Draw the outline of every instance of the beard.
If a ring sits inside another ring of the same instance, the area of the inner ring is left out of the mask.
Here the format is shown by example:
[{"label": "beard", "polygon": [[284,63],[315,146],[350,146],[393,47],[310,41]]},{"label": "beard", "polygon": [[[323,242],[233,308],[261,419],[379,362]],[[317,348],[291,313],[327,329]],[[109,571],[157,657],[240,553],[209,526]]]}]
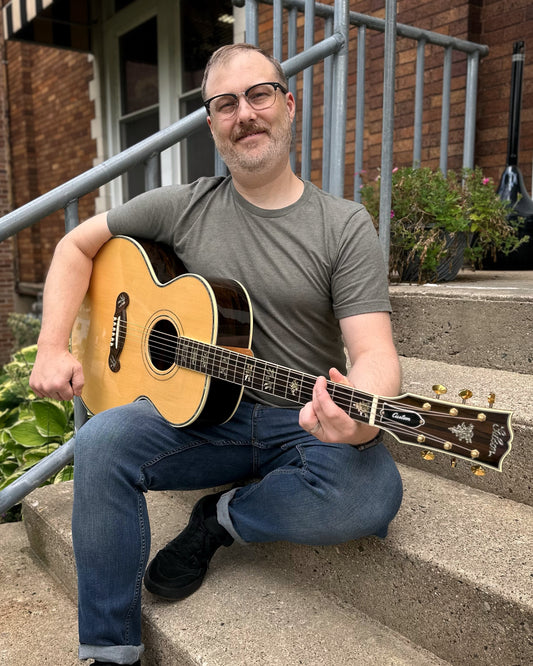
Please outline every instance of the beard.
[{"label": "beard", "polygon": [[[265,123],[254,121],[242,124],[235,128],[228,139],[222,140],[213,134],[216,148],[229,170],[255,171],[274,164],[288,155],[292,142],[292,125],[288,113],[275,128]],[[258,140],[263,142],[265,134],[269,140],[264,146],[243,146],[239,144],[239,139],[259,132],[264,133]]]}]

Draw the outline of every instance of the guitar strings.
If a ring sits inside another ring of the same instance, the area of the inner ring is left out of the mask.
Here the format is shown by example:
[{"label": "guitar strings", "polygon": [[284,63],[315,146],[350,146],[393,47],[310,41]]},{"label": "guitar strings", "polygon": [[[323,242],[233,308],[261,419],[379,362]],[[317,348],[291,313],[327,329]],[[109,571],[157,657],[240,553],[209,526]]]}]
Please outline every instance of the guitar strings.
[{"label": "guitar strings", "polygon": [[[285,388],[282,397],[298,404],[304,404],[307,400],[302,398],[302,394],[309,400],[316,380],[314,376],[208,343],[156,330],[150,334],[150,350],[151,358],[156,361],[178,363],[178,358],[189,365],[182,366],[232,383],[257,389],[264,392],[280,396],[279,389]],[[327,380],[328,391],[338,406],[355,420],[368,424],[370,410],[373,400],[373,395]],[[387,408],[387,400],[377,396],[375,412],[375,425],[412,438],[416,437],[419,431],[396,421],[392,423],[384,419],[382,413]],[[127,334],[141,340],[145,338],[146,328],[128,322],[118,322],[117,341],[124,343]],[[422,418],[427,417],[428,413],[410,404],[395,401],[398,407],[415,413]],[[443,445],[448,440],[432,433],[430,440],[423,443],[413,442],[420,446]],[[298,398],[288,391],[288,380],[299,377]],[[432,412],[431,417],[439,417],[442,421],[454,420],[458,418],[446,412]],[[207,359],[203,365],[199,365],[191,356],[198,352],[207,352]],[[461,416],[462,422],[471,422],[479,425],[478,417],[467,415]],[[454,454],[460,455],[459,450],[470,451],[471,449],[459,443],[454,443]],[[233,371],[233,380],[220,370],[220,361],[227,372],[231,364]],[[252,366],[251,381],[244,381],[245,373]],[[259,368],[264,376],[257,379],[254,373]],[[465,411],[472,411],[477,408],[460,406]],[[265,376],[267,371],[272,369],[273,375]],[[478,442],[478,448],[488,444]],[[243,379],[236,380],[239,373]],[[485,434],[477,432],[478,438]],[[359,409],[353,407],[358,403]]]},{"label": "guitar strings", "polygon": [[[298,375],[304,380],[309,380],[308,387],[313,385],[317,378],[300,371],[294,370],[265,361],[209,343],[167,333],[163,331],[154,331],[151,335],[150,349],[154,358],[154,352],[161,352],[155,358],[161,361],[168,360],[170,354],[173,363],[176,359],[176,351],[182,351],[181,356],[187,359],[188,347],[197,346],[209,353],[212,361],[228,361],[233,360],[237,365],[241,363],[246,364],[262,365],[268,368],[273,368],[277,374],[281,371]],[[373,398],[372,394],[363,393],[352,387],[345,387],[341,384],[328,381],[334,392],[344,390],[350,393],[346,397],[345,406],[349,406],[352,401],[352,395],[355,391],[357,397],[365,401],[370,405]],[[127,338],[123,330],[127,326],[129,334],[132,328],[138,331],[146,332],[146,328],[137,326],[129,322],[121,322],[119,333],[119,340],[123,341]],[[399,403],[403,408],[414,411],[421,416],[427,412],[417,410],[416,406],[405,403]],[[455,419],[455,417],[444,412],[439,412],[439,417]],[[477,420],[477,416],[464,415],[465,419]],[[464,406],[459,407],[470,411],[478,408]],[[185,355],[180,347],[186,346]],[[210,370],[215,370],[214,364]],[[224,378],[218,374],[217,378]]]},{"label": "guitar strings", "polygon": [[[191,346],[196,345],[208,350],[215,361],[222,359],[226,360],[233,359],[237,364],[258,364],[270,367],[300,376],[304,382],[308,380],[307,386],[312,387],[317,378],[300,371],[294,370],[252,357],[208,343],[165,333],[166,332],[158,331],[152,334],[152,338],[158,342],[157,346],[152,343],[149,348],[153,351],[158,351],[162,353],[156,359],[162,361],[169,359],[166,352],[170,353],[175,361],[175,353],[180,343]],[[356,389],[332,382],[328,380],[328,386],[332,386],[333,392],[345,391],[351,394],[355,392],[357,396],[371,404],[373,396],[359,391]],[[399,403],[403,408],[413,411],[422,416],[427,413],[407,403]],[[127,322],[128,329],[133,328],[144,333],[146,329]],[[455,419],[455,417],[445,412],[437,412],[441,418]],[[352,395],[347,395],[343,406],[348,407],[352,401]],[[477,416],[464,415],[464,420],[478,421]],[[478,409],[470,406],[459,405],[460,407],[469,411]],[[379,399],[378,403],[383,409],[386,400]],[[126,335],[119,332],[119,338],[125,341]],[[217,375],[218,379],[224,377]],[[214,366],[210,369],[215,370]],[[123,323],[120,328],[124,327]]]}]

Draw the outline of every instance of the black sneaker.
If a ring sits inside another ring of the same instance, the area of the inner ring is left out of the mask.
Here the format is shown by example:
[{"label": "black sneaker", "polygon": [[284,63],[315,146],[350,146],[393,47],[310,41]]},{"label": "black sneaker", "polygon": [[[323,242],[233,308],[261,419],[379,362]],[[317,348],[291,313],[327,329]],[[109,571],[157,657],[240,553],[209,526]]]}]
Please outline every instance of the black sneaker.
[{"label": "black sneaker", "polygon": [[210,560],[220,546],[230,546],[234,540],[228,532],[218,522],[216,516],[216,505],[223,492],[203,496],[193,508],[187,527],[163,549],[158,552],[147,568],[144,578],[145,587],[152,593],[165,598],[177,600],[182,599],[192,594],[200,587],[207,572]]}]

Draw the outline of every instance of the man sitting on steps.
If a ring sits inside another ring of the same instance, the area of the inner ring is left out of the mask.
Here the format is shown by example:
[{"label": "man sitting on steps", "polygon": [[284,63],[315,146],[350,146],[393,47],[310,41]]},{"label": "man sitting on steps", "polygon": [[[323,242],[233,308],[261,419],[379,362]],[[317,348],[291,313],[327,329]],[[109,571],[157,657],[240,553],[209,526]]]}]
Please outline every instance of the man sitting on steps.
[{"label": "man sitting on steps", "polygon": [[[384,536],[401,503],[402,487],[398,471],[375,426],[354,421],[330,398],[325,378],[371,393],[394,396],[399,392],[399,364],[391,333],[386,271],[375,231],[364,206],[329,195],[294,175],[289,160],[295,104],[279,62],[252,45],[236,44],[216,50],[207,66],[202,89],[213,139],[232,175],[199,179],[196,183],[158,188],[80,225],[59,242],[45,285],[43,322],[31,385],[37,395],[66,400],[80,394],[85,380],[81,365],[69,352],[69,334],[90,280],[94,255],[114,235],[121,234],[168,243],[192,273],[237,279],[249,292],[254,312],[254,353],[259,358],[318,376],[310,401],[300,410],[291,402],[247,387],[236,412],[227,423],[176,428],[163,419],[147,399],[93,415],[76,435],[73,524],[73,539],[78,573],[80,658],[107,664],[139,664],[143,649],[141,637],[141,586],[166,599],[182,599],[200,587],[214,552],[221,546],[283,540],[301,544],[335,544],[369,535]],[[150,530],[145,501],[145,491],[201,489],[233,484],[232,490],[207,495],[195,505],[188,526],[149,562]],[[346,376],[345,346],[352,366]]]}]

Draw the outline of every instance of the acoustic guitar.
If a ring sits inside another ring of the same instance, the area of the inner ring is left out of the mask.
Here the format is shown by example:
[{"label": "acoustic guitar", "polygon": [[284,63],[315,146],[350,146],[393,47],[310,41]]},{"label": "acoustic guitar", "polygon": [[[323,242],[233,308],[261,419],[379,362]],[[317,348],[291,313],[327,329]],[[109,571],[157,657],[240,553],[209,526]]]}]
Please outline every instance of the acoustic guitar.
[{"label": "acoustic guitar", "polygon": [[[94,413],[143,398],[150,400],[162,416],[174,426],[181,427],[197,422],[221,423],[230,419],[239,405],[244,388],[248,387],[302,405],[311,400],[315,376],[256,358],[252,355],[253,314],[249,297],[244,287],[235,280],[206,278],[186,271],[169,248],[118,235],[108,241],[96,255],[90,285],[72,331],[72,351],[82,364],[85,377],[82,399],[89,412]],[[475,462],[480,474],[485,467],[501,471],[503,461],[510,451],[512,439],[511,412],[448,402],[407,393],[396,397],[381,397],[328,381],[328,390],[334,402],[355,420],[378,427],[390,433],[401,443],[421,447],[430,455],[435,451]]]}]

